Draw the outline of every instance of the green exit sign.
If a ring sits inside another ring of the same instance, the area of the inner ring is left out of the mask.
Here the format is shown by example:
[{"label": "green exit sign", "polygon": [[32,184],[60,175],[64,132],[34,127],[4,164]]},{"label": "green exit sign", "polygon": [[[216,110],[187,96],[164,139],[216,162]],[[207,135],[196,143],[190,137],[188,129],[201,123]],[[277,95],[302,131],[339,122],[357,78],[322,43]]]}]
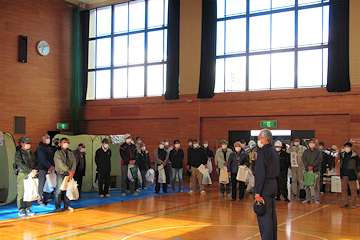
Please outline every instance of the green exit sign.
[{"label": "green exit sign", "polygon": [[260,121],[260,127],[265,128],[277,128],[277,120],[271,120],[267,121]]},{"label": "green exit sign", "polygon": [[65,130],[69,129],[69,124],[67,123],[57,123],[57,129],[61,129]]}]

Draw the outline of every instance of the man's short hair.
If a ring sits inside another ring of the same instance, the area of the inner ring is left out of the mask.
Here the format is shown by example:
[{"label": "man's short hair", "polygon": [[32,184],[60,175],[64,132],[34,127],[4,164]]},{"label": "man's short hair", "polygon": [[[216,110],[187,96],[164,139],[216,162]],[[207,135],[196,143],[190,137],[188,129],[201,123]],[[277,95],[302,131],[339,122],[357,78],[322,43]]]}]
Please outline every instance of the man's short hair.
[{"label": "man's short hair", "polygon": [[42,135],[42,139],[43,139],[47,136],[49,136],[49,138],[51,137],[47,134],[43,134],[45,135]]},{"label": "man's short hair", "polygon": [[348,142],[347,142],[343,145],[346,146],[353,147],[352,143]]},{"label": "man's short hair", "polygon": [[268,129],[262,129],[261,132],[261,137],[263,138],[267,138],[268,142],[271,143],[273,138],[271,131]]},{"label": "man's short hair", "polygon": [[324,142],[319,142],[319,146],[324,146]]},{"label": "man's short hair", "polygon": [[310,141],[315,141],[316,143],[316,138],[310,138]]},{"label": "man's short hair", "polygon": [[199,140],[195,138],[196,139],[191,140],[194,142],[199,142]]},{"label": "man's short hair", "polygon": [[240,143],[245,144],[246,144],[246,141],[244,140],[240,140]]},{"label": "man's short hair", "polygon": [[139,136],[137,136],[135,140],[140,139],[138,138],[142,138]]},{"label": "man's short hair", "polygon": [[193,142],[193,140],[192,139],[188,139],[188,142]]},{"label": "man's short hair", "polygon": [[69,141],[69,139],[65,137],[64,137],[60,139],[60,143],[65,140],[68,141]]},{"label": "man's short hair", "polygon": [[174,142],[174,144],[179,143],[180,145],[180,141],[178,140],[174,140],[173,144]]}]

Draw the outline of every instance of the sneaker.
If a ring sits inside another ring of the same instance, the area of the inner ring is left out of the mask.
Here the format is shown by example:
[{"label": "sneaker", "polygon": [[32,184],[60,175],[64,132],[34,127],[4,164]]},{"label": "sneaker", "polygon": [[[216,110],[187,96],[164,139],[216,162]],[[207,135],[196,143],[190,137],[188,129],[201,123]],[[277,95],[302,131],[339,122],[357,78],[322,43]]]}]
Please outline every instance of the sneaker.
[{"label": "sneaker", "polygon": [[140,190],[138,189],[136,189],[136,192],[140,192]]},{"label": "sneaker", "polygon": [[59,209],[54,210],[57,212],[61,212],[63,211],[59,208]]},{"label": "sneaker", "polygon": [[309,203],[311,202],[307,200],[303,200],[305,201],[302,201],[302,203]]},{"label": "sneaker", "polygon": [[203,190],[199,193],[203,194],[207,193]]},{"label": "sneaker", "polygon": [[195,191],[191,190],[187,193],[189,194],[193,194],[194,192]]},{"label": "sneaker", "polygon": [[25,210],[26,214],[26,215],[30,216],[34,216],[35,214],[36,213],[32,212],[30,208],[29,208]]},{"label": "sneaker", "polygon": [[40,207],[44,207],[47,206],[43,203],[38,203],[38,206]]},{"label": "sneaker", "polygon": [[133,196],[138,196],[139,194],[135,192],[136,193],[130,194]]},{"label": "sneaker", "polygon": [[75,211],[74,210],[74,208],[73,208],[69,206],[68,205],[67,210],[69,210],[71,212]]},{"label": "sneaker", "polygon": [[348,204],[344,204],[339,206],[340,208],[344,208],[350,206]]},{"label": "sneaker", "polygon": [[229,192],[227,195],[227,197],[231,197],[232,196]]},{"label": "sneaker", "polygon": [[111,197],[111,195],[109,194],[104,195],[107,197]]},{"label": "sneaker", "polygon": [[352,209],[356,209],[356,205],[352,205],[351,208]]},{"label": "sneaker", "polygon": [[25,209],[21,209],[22,210],[19,210],[18,214],[21,218],[22,217],[26,215]]},{"label": "sneaker", "polygon": [[102,198],[105,196],[102,194],[100,194],[99,197]]},{"label": "sneaker", "polygon": [[126,196],[126,193],[122,193],[121,196]]},{"label": "sneaker", "polygon": [[219,196],[222,197],[225,195],[222,193],[221,192]]},{"label": "sneaker", "polygon": [[148,188],[144,187],[145,188],[141,188],[145,190]]},{"label": "sneaker", "polygon": [[320,202],[319,201],[315,201],[315,204],[320,204]]},{"label": "sneaker", "polygon": [[183,193],[183,191],[181,190],[178,191],[181,193]]}]

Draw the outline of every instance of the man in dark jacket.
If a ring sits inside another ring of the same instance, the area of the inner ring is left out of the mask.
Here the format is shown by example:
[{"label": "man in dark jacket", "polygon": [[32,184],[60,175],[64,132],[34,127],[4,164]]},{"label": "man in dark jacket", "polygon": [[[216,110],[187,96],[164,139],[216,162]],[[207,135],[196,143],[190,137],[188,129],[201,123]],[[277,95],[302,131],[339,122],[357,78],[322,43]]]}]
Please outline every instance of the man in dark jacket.
[{"label": "man in dark jacket", "polygon": [[[322,153],[319,149],[315,147],[316,141],[316,139],[312,138],[309,143],[309,148],[305,150],[302,156],[303,163],[305,168],[305,172],[313,171],[316,175],[315,183],[314,188],[314,198],[315,204],[320,204],[319,198],[320,190],[320,174],[322,159]],[[305,186],[306,195],[306,199],[301,203],[310,203],[311,201],[311,190],[309,186]]]},{"label": "man in dark jacket", "polygon": [[[127,175],[128,171],[128,166],[129,164],[134,165],[136,165],[138,161],[138,156],[137,147],[131,141],[131,135],[127,133],[124,137],[125,141],[125,143],[120,146],[120,154],[122,159],[121,162],[121,169],[122,175],[121,188],[121,192],[122,196],[125,196],[126,194],[127,185],[128,179]],[[136,196],[139,194],[135,192],[135,181],[133,182],[129,181],[129,186],[131,195]]]},{"label": "man in dark jacket", "polygon": [[232,201],[236,201],[237,187],[237,183],[239,183],[239,197],[240,201],[245,201],[244,197],[245,187],[245,182],[239,181],[236,179],[239,167],[240,166],[245,166],[249,167],[249,155],[242,149],[241,142],[240,143],[239,141],[234,143],[234,147],[235,151],[230,154],[228,161],[228,166],[227,164],[229,176],[231,177],[232,191]]},{"label": "man in dark jacket", "polygon": [[37,150],[37,155],[39,163],[39,174],[38,172],[39,185],[38,187],[40,199],[38,201],[38,206],[43,207],[46,205],[48,205],[49,193],[44,192],[43,190],[46,180],[46,174],[54,170],[55,166],[53,156],[54,158],[54,153],[50,145],[50,138],[48,134],[44,134]]},{"label": "man in dark jacket", "polygon": [[[147,189],[146,186],[146,175],[147,171],[151,168],[150,161],[150,157],[148,152],[146,149],[145,143],[141,143],[140,147],[140,151],[138,155],[138,163],[142,179],[142,184],[141,188],[143,189]],[[140,177],[139,175],[138,177]]]},{"label": "man in dark jacket", "polygon": [[99,179],[98,183],[99,187],[99,197],[111,197],[111,196],[108,192],[110,184],[111,161],[111,149],[109,149],[109,140],[105,138],[105,139],[102,140],[102,147],[97,150],[95,154],[95,162],[97,166],[97,171],[99,174]]},{"label": "man in dark jacket", "polygon": [[263,216],[257,215],[260,233],[263,240],[277,240],[277,219],[275,207],[276,207],[276,202],[275,197],[277,194],[277,185],[276,178],[279,174],[280,170],[279,155],[271,144],[272,138],[272,134],[270,130],[266,129],[262,129],[260,134],[258,137],[258,146],[260,149],[256,162],[255,173],[255,184],[254,188],[255,196],[255,200],[258,202],[265,202],[266,211]]},{"label": "man in dark jacket", "polygon": [[80,143],[77,149],[73,151],[76,161],[76,170],[74,175],[74,179],[77,183],[78,184],[79,198],[81,197],[81,193],[83,176],[85,176],[86,166],[86,160],[85,145],[84,143]]},{"label": "man in dark jacket", "polygon": [[52,149],[54,153],[54,155],[57,150],[61,150],[61,148],[59,144],[59,138],[55,137],[52,139],[53,147],[52,145]]},{"label": "man in dark jacket", "polygon": [[36,214],[30,210],[31,206],[31,202],[23,202],[24,192],[24,180],[30,177],[35,177],[37,173],[38,165],[38,161],[35,154],[30,151],[31,145],[31,140],[27,137],[25,137],[20,140],[20,144],[21,148],[16,151],[14,159],[18,169],[17,182],[17,199],[18,215],[23,216],[27,215],[32,216]]},{"label": "man in dark jacket", "polygon": [[205,194],[204,185],[202,182],[203,175],[198,169],[198,168],[201,164],[205,165],[205,169],[207,166],[207,157],[204,148],[200,147],[199,144],[199,140],[197,139],[193,139],[192,144],[193,142],[193,147],[188,149],[188,154],[187,169],[191,168],[190,187],[191,190],[187,193],[192,194],[195,192],[196,183],[196,179],[198,180],[200,188],[200,192],[201,194]]},{"label": "man in dark jacket", "polygon": [[277,178],[277,186],[278,190],[276,198],[276,200],[280,201],[281,200],[280,196],[283,195],[284,199],[284,201],[289,202],[287,186],[287,178],[288,170],[290,166],[290,154],[286,152],[286,145],[284,144],[280,141],[276,141],[274,145],[276,150],[279,154],[280,162],[280,172],[278,177]]},{"label": "man in dark jacket", "polygon": [[175,186],[176,176],[178,176],[179,184],[179,192],[184,192],[182,191],[183,175],[183,166],[184,152],[180,147],[180,141],[178,140],[174,140],[174,145],[175,147],[170,151],[169,158],[172,165],[172,192],[175,192]]},{"label": "man in dark jacket", "polygon": [[340,153],[340,171],[341,183],[342,191],[343,203],[340,207],[349,207],[348,186],[350,187],[351,195],[351,209],[356,209],[357,187],[356,181],[358,180],[358,174],[360,171],[360,158],[356,152],[352,148],[352,143],[348,142],[344,144],[345,152]]}]

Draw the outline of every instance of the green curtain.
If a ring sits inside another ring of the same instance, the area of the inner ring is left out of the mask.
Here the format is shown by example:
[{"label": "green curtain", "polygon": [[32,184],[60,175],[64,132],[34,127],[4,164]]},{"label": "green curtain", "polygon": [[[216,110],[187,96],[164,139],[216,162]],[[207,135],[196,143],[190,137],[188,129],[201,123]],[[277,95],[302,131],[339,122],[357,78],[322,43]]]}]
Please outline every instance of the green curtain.
[{"label": "green curtain", "polygon": [[80,15],[80,11],[78,7],[74,7],[72,15],[72,29],[71,52],[71,79],[70,102],[70,111],[71,123],[70,127],[74,135],[82,133],[82,122],[83,118],[82,107],[84,95],[83,77],[82,66],[82,41],[81,30]]}]

